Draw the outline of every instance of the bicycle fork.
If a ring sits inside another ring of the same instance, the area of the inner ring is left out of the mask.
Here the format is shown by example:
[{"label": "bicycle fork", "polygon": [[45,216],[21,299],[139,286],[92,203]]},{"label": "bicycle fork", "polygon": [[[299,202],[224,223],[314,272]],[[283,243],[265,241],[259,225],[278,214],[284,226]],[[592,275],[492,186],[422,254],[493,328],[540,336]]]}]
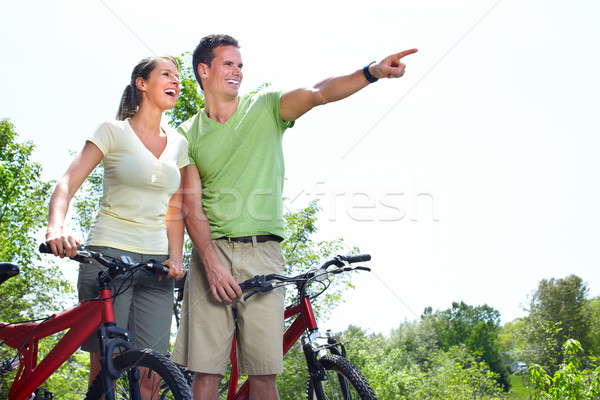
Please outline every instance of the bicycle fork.
[{"label": "bicycle fork", "polygon": [[[315,331],[308,336],[303,336],[301,340],[302,347],[307,363],[311,378],[322,380],[326,379],[325,372],[318,359],[318,355],[321,350],[326,350],[335,355],[345,357],[346,353],[345,348],[342,343],[337,342],[331,330],[327,330],[324,336],[319,332]],[[318,339],[326,339],[328,343],[319,346],[315,341]]]},{"label": "bicycle fork", "polygon": [[[114,381],[119,378],[120,372],[114,367],[114,360],[113,356],[116,348],[121,348],[121,350],[134,350],[129,337],[129,332],[116,326],[115,322],[111,322],[101,325],[98,331],[98,337],[100,345],[100,360],[101,368],[104,384],[105,400],[115,400]],[[138,368],[134,368],[129,374],[130,385],[132,398],[139,399],[140,395],[139,389],[140,375]],[[109,343],[107,339],[114,339]]]},{"label": "bicycle fork", "polygon": [[[346,352],[343,344],[337,342],[331,330],[328,329],[324,337],[316,330],[308,336],[302,337],[302,346],[309,372],[309,380],[312,381],[313,395],[316,400],[326,400],[327,398],[323,390],[323,383],[329,379],[326,369],[320,362],[318,356],[320,351],[325,350],[334,355],[345,357]],[[344,399],[348,398],[349,390],[346,380],[343,377],[337,376]],[[318,345],[315,341],[318,339],[326,339],[326,344]]]}]

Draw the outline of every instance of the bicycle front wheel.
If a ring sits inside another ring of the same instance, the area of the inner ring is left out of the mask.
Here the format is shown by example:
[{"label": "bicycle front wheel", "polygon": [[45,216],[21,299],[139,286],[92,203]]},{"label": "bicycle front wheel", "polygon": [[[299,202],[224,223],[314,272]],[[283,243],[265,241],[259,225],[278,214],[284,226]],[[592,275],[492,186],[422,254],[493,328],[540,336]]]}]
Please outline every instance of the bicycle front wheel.
[{"label": "bicycle front wheel", "polygon": [[353,400],[357,399],[366,400],[377,400],[376,396],[366,380],[354,365],[353,365],[346,359],[338,355],[330,355],[322,356],[319,361],[325,372],[326,379],[320,380],[310,377],[308,381],[308,400],[327,400],[334,399]]},{"label": "bicycle front wheel", "polygon": [[[142,392],[141,399],[156,399],[165,400],[169,399],[184,400],[192,400],[191,390],[187,381],[178,367],[165,356],[149,350],[132,350],[124,352],[114,359],[114,364],[119,373],[119,377],[114,381],[115,399],[120,400],[136,398],[135,393]],[[105,391],[102,372],[95,378],[86,395],[86,400],[99,400],[104,398]]]}]

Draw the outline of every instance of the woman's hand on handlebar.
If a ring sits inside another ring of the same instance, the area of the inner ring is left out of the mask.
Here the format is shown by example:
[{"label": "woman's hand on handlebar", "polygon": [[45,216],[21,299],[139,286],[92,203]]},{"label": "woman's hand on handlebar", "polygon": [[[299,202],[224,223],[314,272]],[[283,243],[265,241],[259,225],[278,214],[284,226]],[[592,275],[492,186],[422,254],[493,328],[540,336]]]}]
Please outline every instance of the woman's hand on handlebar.
[{"label": "woman's hand on handlebar", "polygon": [[[185,276],[186,270],[181,259],[170,258],[165,261],[162,264],[169,267],[169,271],[167,277],[173,278],[176,280],[180,280]],[[162,275],[159,275],[159,281],[162,277]]]},{"label": "woman's hand on handlebar", "polygon": [[77,256],[77,247],[81,242],[76,238],[70,235],[65,235],[61,232],[58,232],[49,228],[47,229],[46,236],[46,242],[49,246],[55,256],[62,258],[67,257],[71,258]]}]

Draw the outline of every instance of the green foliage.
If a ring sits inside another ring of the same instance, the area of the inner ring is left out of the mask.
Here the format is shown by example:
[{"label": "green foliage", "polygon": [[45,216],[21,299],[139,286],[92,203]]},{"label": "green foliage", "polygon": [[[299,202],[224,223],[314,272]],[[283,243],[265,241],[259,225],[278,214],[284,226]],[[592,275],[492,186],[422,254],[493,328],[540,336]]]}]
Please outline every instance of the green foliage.
[{"label": "green foliage", "polygon": [[87,178],[74,197],[72,202],[74,211],[74,219],[77,224],[80,231],[80,239],[85,241],[88,233],[102,204],[103,182],[103,176],[104,172],[103,165],[101,162],[92,172]]},{"label": "green foliage", "polygon": [[415,362],[420,366],[424,366],[430,355],[439,350],[438,340],[434,326],[434,322],[432,318],[425,318],[418,321],[406,322],[396,329],[393,330],[390,335],[390,343],[393,348],[400,349],[406,357]]},{"label": "green foliage", "polygon": [[[344,248],[342,239],[316,242],[311,239],[312,235],[317,232],[317,214],[320,209],[316,201],[311,201],[306,207],[295,212],[288,212],[284,213],[286,238],[282,243],[282,250],[286,263],[284,274],[289,275],[295,275],[305,272],[311,268],[319,266],[322,262],[336,254],[340,253]],[[306,397],[307,383],[308,378],[305,358],[300,345],[296,344],[284,357],[284,372],[278,376],[278,386],[281,399],[301,399]],[[318,320],[335,308],[343,300],[342,295],[344,291],[351,287],[349,274],[340,274],[335,277],[327,291],[313,301],[313,309]],[[293,297],[297,292],[291,288],[286,291],[286,304],[290,304],[298,300]],[[315,284],[312,290],[317,293],[324,288],[320,284]],[[356,247],[352,252],[357,252]]]},{"label": "green foliage", "polygon": [[21,266],[21,273],[0,286],[0,298],[4,306],[0,310],[0,320],[11,321],[30,318],[34,315],[44,314],[59,308],[64,296],[72,291],[71,285],[63,277],[55,264],[41,266],[34,234],[45,226],[47,215],[47,202],[49,198],[52,184],[41,180],[41,164],[29,160],[35,148],[32,142],[18,143],[15,128],[7,119],[0,121],[0,260],[14,262]]},{"label": "green foliage", "polygon": [[497,341],[504,365],[508,365],[516,361],[519,361],[525,359],[526,353],[525,349],[527,345],[526,338],[524,333],[526,328],[526,318],[520,318],[505,324],[500,328]]},{"label": "green foliage", "polygon": [[597,359],[585,357],[583,349],[578,341],[573,339],[567,339],[564,344],[562,350],[562,361],[556,371],[552,375],[547,368],[535,363],[529,370],[530,378],[534,386],[533,400],[558,400],[575,399],[579,400],[596,399],[600,398],[600,368],[598,365]]},{"label": "green foliage", "polygon": [[32,142],[16,143],[17,135],[14,125],[4,118],[0,123],[0,260],[27,264],[40,259],[36,251],[36,241],[30,235],[42,227],[46,218],[46,204],[52,184],[40,181],[41,169],[40,163],[29,161],[35,147]]},{"label": "green foliage", "polygon": [[[485,363],[477,361],[475,356],[463,345],[454,346],[445,351],[440,349],[432,350],[422,359],[417,361],[420,357],[414,355],[412,351],[421,348],[417,340],[408,340],[417,330],[418,325],[411,322],[403,325],[407,330],[399,329],[388,338],[378,334],[369,334],[357,327],[351,326],[339,336],[346,346],[348,359],[360,370],[374,390],[378,398],[382,400],[408,399],[412,400],[439,399],[499,399],[505,397],[501,386],[497,383],[498,377]],[[401,343],[410,344],[402,348]],[[426,329],[431,332],[431,325]]]},{"label": "green foliage", "polygon": [[590,315],[590,353],[600,357],[600,297],[596,297],[588,302],[588,308]]},{"label": "green foliage", "polygon": [[[47,204],[53,183],[41,181],[41,165],[30,160],[34,147],[32,142],[18,143],[15,128],[8,120],[1,120],[0,125],[0,260],[18,263],[22,269],[20,274],[3,283],[0,287],[0,297],[2,304],[0,311],[0,321],[20,321],[40,317],[63,310],[67,304],[71,303],[74,291],[70,282],[65,280],[56,264],[47,259],[45,264],[41,264],[34,235],[45,226],[47,215]],[[0,398],[4,398],[15,373],[5,375],[0,390]],[[40,354],[44,354],[59,339],[52,337],[40,342]],[[2,345],[0,349],[1,360],[6,359],[17,352]],[[75,382],[73,372],[68,372],[68,377],[62,375],[65,382]],[[61,379],[61,374],[57,373],[53,379]],[[63,395],[57,398],[68,398]]]},{"label": "green foliage", "polygon": [[446,350],[454,346],[465,345],[469,352],[476,356],[477,362],[485,362],[496,375],[506,392],[510,387],[510,382],[507,371],[502,362],[498,345],[498,333],[500,329],[500,312],[487,305],[473,307],[462,302],[453,302],[452,308],[446,310],[433,313],[431,308],[427,308],[422,316],[423,320],[431,319],[439,349]]},{"label": "green foliage", "polygon": [[[68,400],[76,400],[83,399],[87,391],[87,387],[89,372],[89,353],[78,350],[52,375],[48,379],[42,386],[52,392],[55,399]],[[40,342],[39,356],[44,356],[54,347],[52,346],[61,338],[57,336],[48,338]]]},{"label": "green foliage", "polygon": [[193,68],[191,64],[191,53],[187,52],[176,58],[179,64],[181,83],[181,91],[177,102],[174,108],[165,113],[170,119],[169,123],[172,127],[176,127],[196,114],[205,106],[204,96],[198,89],[199,87],[194,75]]},{"label": "green foliage", "polygon": [[297,342],[284,357],[284,372],[278,375],[278,381],[277,383],[280,399],[300,400],[304,400],[307,396],[308,371],[307,370],[305,357],[299,342]]},{"label": "green foliage", "polygon": [[[347,253],[344,249],[343,239],[337,239],[330,241],[323,241],[315,242],[311,237],[317,230],[317,214],[320,210],[317,200],[312,200],[306,207],[295,212],[288,212],[284,213],[285,227],[285,239],[282,243],[282,251],[286,264],[284,272],[287,275],[296,275],[307,271],[311,268],[317,267],[327,259],[342,252]],[[338,304],[343,301],[342,295],[345,290],[352,287],[350,281],[351,275],[348,273],[335,276],[326,292],[313,303],[314,310],[317,318],[323,317],[326,313],[331,311]],[[294,301],[295,290],[291,289],[286,291],[286,305]],[[322,284],[316,283],[311,287],[312,293],[319,292],[324,288]],[[352,248],[351,253],[358,254],[358,248]]]},{"label": "green foliage", "polygon": [[563,279],[542,280],[539,284],[537,289],[532,295],[530,302],[529,316],[527,318],[527,336],[533,359],[537,363],[547,368],[554,374],[563,360],[563,354],[562,349],[568,338],[572,338],[581,343],[584,348],[592,348],[592,337],[589,332],[592,321],[586,298],[588,291],[587,285],[578,277],[573,274]]}]

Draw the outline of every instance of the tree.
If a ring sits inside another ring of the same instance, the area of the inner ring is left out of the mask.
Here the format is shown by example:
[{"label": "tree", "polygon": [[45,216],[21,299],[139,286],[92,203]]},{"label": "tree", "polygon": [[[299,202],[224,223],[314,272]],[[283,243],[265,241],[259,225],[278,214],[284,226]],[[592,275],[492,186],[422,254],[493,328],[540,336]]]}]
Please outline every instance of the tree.
[{"label": "tree", "polygon": [[181,81],[180,85],[181,89],[180,95],[174,108],[165,113],[170,119],[169,123],[172,127],[176,127],[192,117],[205,107],[205,103],[203,93],[199,92],[197,83],[191,62],[191,53],[187,52],[176,58],[179,65]]},{"label": "tree", "polygon": [[487,305],[473,307],[462,302],[453,302],[450,309],[433,313],[431,308],[426,309],[421,319],[431,318],[440,348],[445,351],[457,345],[464,345],[475,356],[477,360],[485,362],[496,375],[506,391],[510,388],[508,373],[503,366],[498,345],[498,333],[500,329],[500,312]]},{"label": "tree", "polygon": [[596,356],[600,356],[600,297],[597,297],[589,301],[588,306],[590,313],[590,320],[591,348],[591,352]]},{"label": "tree", "polygon": [[535,364],[530,368],[530,379],[534,385],[534,391],[533,400],[588,399],[598,399],[600,396],[600,368],[597,363],[597,360],[585,358],[583,349],[578,341],[573,339],[567,339],[562,347],[562,360],[560,364],[553,374],[548,373],[545,368],[539,365]]},{"label": "tree", "polygon": [[[587,284],[578,276],[571,275],[563,279],[541,280],[538,287],[532,294],[529,306],[529,316],[527,317],[528,341],[533,351],[534,361],[543,366],[548,367],[553,374],[563,360],[564,355],[562,351],[564,345],[569,338],[577,340],[584,348],[588,349],[592,347],[590,331],[591,317],[586,299],[588,292]],[[552,346],[546,346],[551,340],[555,344]]]},{"label": "tree", "polygon": [[0,286],[0,298],[3,304],[11,306],[0,308],[0,320],[13,321],[22,318],[27,318],[57,309],[57,300],[59,301],[72,293],[72,287],[62,276],[56,265],[52,263],[41,266],[34,234],[45,226],[47,215],[47,204],[52,186],[52,182],[42,182],[40,164],[30,160],[35,147],[32,142],[18,143],[15,127],[6,118],[0,122],[0,260],[18,263],[21,268],[21,273]]},{"label": "tree", "polygon": [[428,318],[417,323],[405,323],[387,339],[379,334],[368,334],[360,328],[350,326],[340,335],[348,350],[347,357],[363,374],[380,400],[471,399],[503,399],[502,387],[498,383],[498,376],[483,362],[479,362],[464,344],[453,346],[446,351],[431,347],[424,362],[417,361],[410,350],[398,345],[398,343],[411,343],[412,349],[419,349],[418,338],[414,341],[408,338],[418,331],[421,324],[429,331],[433,331]]},{"label": "tree", "polygon": [[510,322],[505,323],[501,328],[498,335],[498,343],[502,356],[504,365],[508,365],[514,362],[519,361],[524,359],[525,350],[527,345],[525,336],[523,333],[525,330],[526,322],[525,318],[518,318]]},{"label": "tree", "polygon": [[[66,302],[70,302],[74,291],[70,283],[63,278],[56,264],[49,260],[43,265],[36,250],[37,246],[35,235],[46,224],[47,210],[47,203],[52,186],[52,182],[43,182],[40,177],[41,173],[41,165],[30,160],[34,147],[32,142],[18,143],[15,127],[5,118],[0,123],[0,260],[13,262],[20,265],[21,273],[0,285],[0,297],[2,304],[0,311],[0,320],[14,322],[38,317],[62,310]],[[57,338],[51,338],[40,343],[40,352],[44,353],[56,342]],[[7,358],[6,352],[12,355],[17,351],[1,346],[0,351],[2,361]],[[0,398],[7,398],[6,386],[1,386],[0,391]],[[6,382],[10,382],[14,377],[14,373],[3,376]]]},{"label": "tree", "polygon": [[[286,264],[284,272],[288,275],[296,275],[307,271],[311,268],[318,267],[323,261],[341,252],[357,254],[359,250],[355,247],[345,252],[343,240],[339,238],[331,241],[313,241],[311,237],[318,229],[316,225],[317,219],[316,215],[320,210],[317,200],[312,200],[306,207],[295,212],[284,212],[285,228],[285,239],[282,243],[282,251]],[[322,295],[314,305],[314,310],[317,318],[323,317],[324,313],[332,310],[339,302],[343,301],[342,296],[343,291],[352,287],[350,283],[350,274],[336,275],[331,287]],[[313,290],[318,292],[323,289],[322,284],[316,284]],[[291,290],[286,294],[294,295]],[[288,302],[293,300],[288,297]]]}]

